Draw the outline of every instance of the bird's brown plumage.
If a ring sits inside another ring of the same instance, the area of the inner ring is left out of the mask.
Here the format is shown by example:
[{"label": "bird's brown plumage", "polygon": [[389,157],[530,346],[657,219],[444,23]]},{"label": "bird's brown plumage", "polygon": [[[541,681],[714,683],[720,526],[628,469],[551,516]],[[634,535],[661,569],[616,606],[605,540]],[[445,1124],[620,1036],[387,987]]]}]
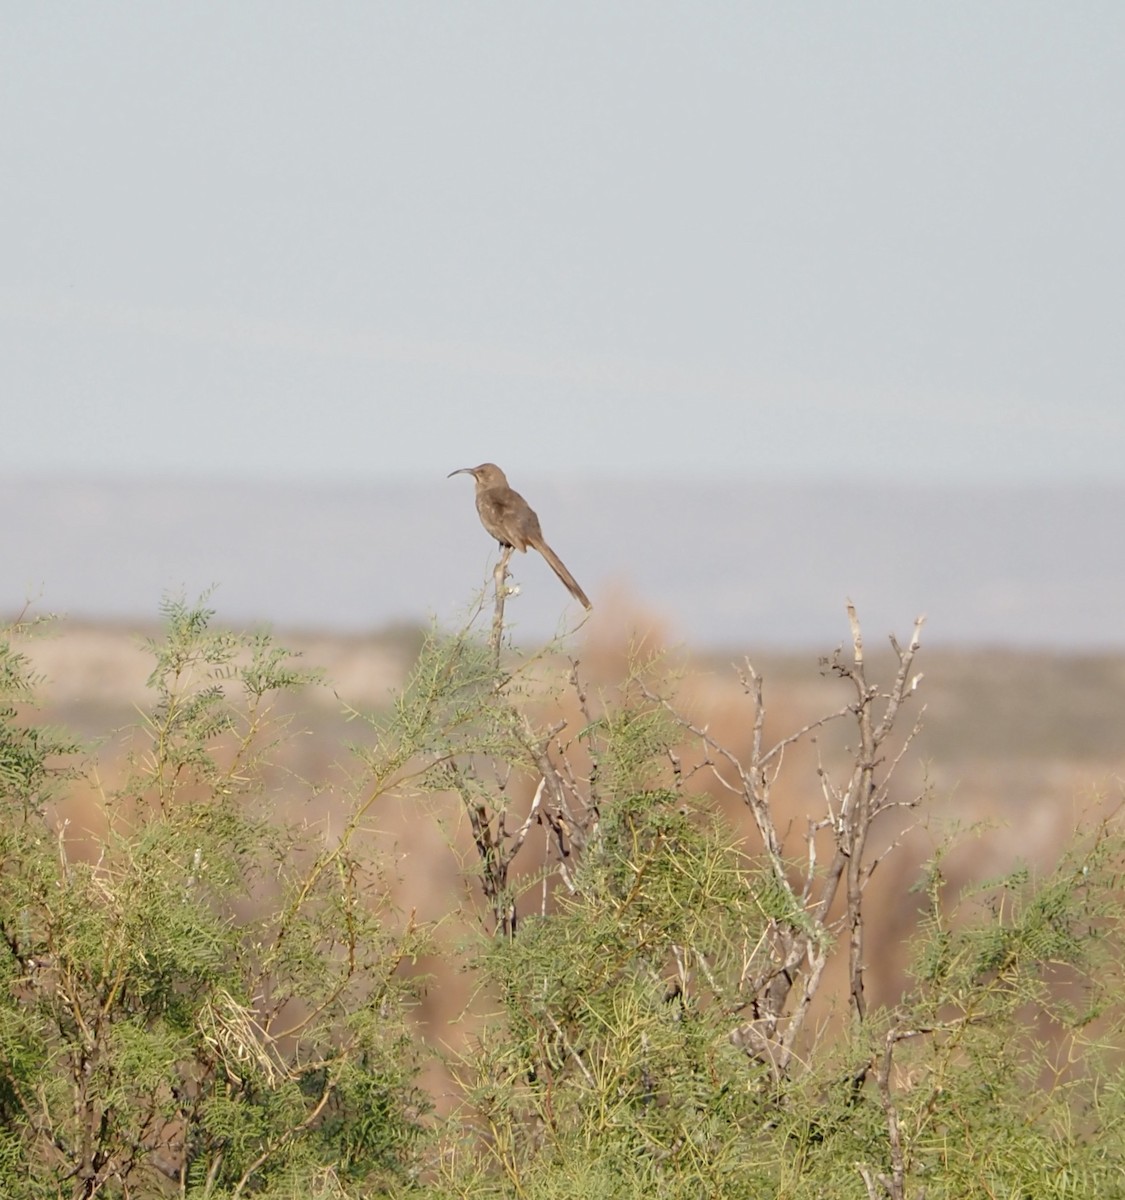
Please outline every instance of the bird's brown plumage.
[{"label": "bird's brown plumage", "polygon": [[543,538],[538,518],[524,498],[509,486],[503,471],[493,463],[483,463],[476,467],[459,469],[449,474],[468,473],[474,477],[476,488],[476,505],[483,526],[502,546],[515,548],[524,553],[530,545],[541,554],[573,596],[588,610],[592,608],[591,603],[570,572]]}]

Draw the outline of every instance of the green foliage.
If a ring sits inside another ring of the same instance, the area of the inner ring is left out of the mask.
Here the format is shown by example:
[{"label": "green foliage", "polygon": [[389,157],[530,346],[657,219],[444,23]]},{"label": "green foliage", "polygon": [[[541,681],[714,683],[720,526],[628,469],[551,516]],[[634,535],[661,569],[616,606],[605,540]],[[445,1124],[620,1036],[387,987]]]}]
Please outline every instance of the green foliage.
[{"label": "green foliage", "polygon": [[153,645],[155,703],[138,733],[130,773],[121,789],[96,801],[104,829],[96,843],[53,829],[43,804],[60,778],[78,779],[55,762],[67,743],[18,722],[16,704],[26,705],[34,683],[9,639],[0,652],[7,707],[0,732],[5,750],[0,838],[0,923],[5,949],[0,968],[0,1194],[13,1197],[162,1195],[170,1188],[185,1196],[348,1194],[408,1176],[425,1104],[414,1082],[414,1053],[405,1024],[411,996],[397,968],[424,948],[424,934],[391,911],[377,868],[345,837],[330,848],[271,809],[264,772],[268,751],[286,732],[272,708],[277,694],[312,679],[265,635],[241,636],[214,631],[209,610],[171,600],[165,607],[166,639]]},{"label": "green foliage", "polygon": [[[1109,825],[1067,850],[1049,876],[1023,871],[958,898],[946,896],[938,856],[928,873],[930,908],[914,944],[916,989],[896,1010],[872,1012],[831,1037],[809,1034],[779,1071],[776,1037],[757,1016],[760,993],[746,987],[765,946],[779,954],[801,936],[810,955],[839,953],[845,924],[820,923],[766,856],[738,840],[703,795],[682,786],[667,709],[634,674],[581,730],[591,763],[585,836],[573,840],[551,908],[493,940],[476,964],[484,992],[497,1000],[491,1023],[454,1066],[466,1098],[449,1131],[434,1196],[574,1197],[878,1197],[1109,1196],[1124,1194],[1125,1134],[1120,1122],[1123,1081],[1121,971],[1125,839]],[[490,766],[482,738],[470,767],[485,797]],[[542,755],[521,759],[546,773]]]},{"label": "green foliage", "polygon": [[[844,987],[834,1008],[817,990],[837,959],[847,975],[871,857],[864,838],[889,793],[867,751],[844,772],[867,791],[816,783],[829,802],[830,855],[793,860],[770,824],[768,787],[782,754],[741,764],[700,729],[689,729],[726,793],[752,810],[751,838],[719,811],[681,749],[685,727],[666,698],[659,662],[634,663],[614,686],[595,693],[549,649],[532,658],[502,657],[471,632],[427,638],[402,694],[377,718],[337,804],[332,836],[287,816],[275,785],[274,754],[290,734],[281,697],[315,680],[267,635],[218,631],[206,605],[167,601],[164,638],[153,641],[152,703],[133,736],[127,777],[107,794],[67,736],[34,724],[35,682],[19,644],[33,631],[13,628],[0,646],[0,1195],[11,1197],[211,1198],[510,1197],[544,1200],[596,1197],[946,1200],[1125,1195],[1124,837],[1113,820],[1081,833],[1044,873],[1026,867],[951,895],[940,850],[923,873],[924,912],[912,943],[912,988],[892,1010],[866,1009]],[[464,870],[479,895],[481,934],[447,954],[449,969],[473,978],[472,1044],[445,1059],[460,1087],[456,1110],[438,1119],[417,1081],[426,1050],[410,1018],[415,996],[404,969],[433,950],[430,932],[392,908],[395,880],[368,831],[379,802],[392,793],[445,796],[462,807],[476,857]],[[843,710],[883,735],[866,708],[875,696],[858,666],[839,660],[859,699]],[[818,909],[818,887],[834,873],[849,886]],[[85,796],[90,810],[69,825],[58,815]]]},{"label": "green foliage", "polygon": [[0,639],[0,805],[17,807],[27,814],[41,810],[71,773],[69,761],[79,748],[74,741],[58,731],[32,724],[24,718],[34,707],[36,685],[39,681],[32,673],[27,657],[13,646],[13,635],[30,636],[41,633],[49,621],[37,621],[19,623]]}]

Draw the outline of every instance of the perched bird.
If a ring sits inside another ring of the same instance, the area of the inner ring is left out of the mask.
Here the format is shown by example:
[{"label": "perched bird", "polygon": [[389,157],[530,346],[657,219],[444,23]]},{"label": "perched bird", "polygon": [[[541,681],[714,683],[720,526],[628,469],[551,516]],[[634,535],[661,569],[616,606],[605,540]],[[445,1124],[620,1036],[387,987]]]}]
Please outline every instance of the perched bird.
[{"label": "perched bird", "polygon": [[524,498],[509,486],[504,472],[493,463],[484,463],[476,467],[459,469],[450,473],[449,477],[461,473],[471,474],[475,480],[477,509],[484,528],[505,548],[515,548],[525,553],[529,545],[541,554],[573,596],[588,610],[592,608],[591,602],[563,563],[543,538],[538,518]]}]

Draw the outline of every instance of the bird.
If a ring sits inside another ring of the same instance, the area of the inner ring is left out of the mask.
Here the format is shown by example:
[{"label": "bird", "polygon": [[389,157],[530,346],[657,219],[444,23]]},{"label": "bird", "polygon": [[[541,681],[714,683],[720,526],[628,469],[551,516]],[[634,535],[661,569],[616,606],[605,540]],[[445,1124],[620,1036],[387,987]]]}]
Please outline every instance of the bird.
[{"label": "bird", "polygon": [[541,554],[574,598],[588,610],[592,608],[591,602],[567,568],[543,538],[538,517],[524,498],[510,487],[503,471],[494,463],[486,462],[475,467],[463,468],[451,472],[447,478],[463,473],[472,475],[475,482],[475,501],[482,525],[504,548],[515,548],[525,553],[529,545]]}]

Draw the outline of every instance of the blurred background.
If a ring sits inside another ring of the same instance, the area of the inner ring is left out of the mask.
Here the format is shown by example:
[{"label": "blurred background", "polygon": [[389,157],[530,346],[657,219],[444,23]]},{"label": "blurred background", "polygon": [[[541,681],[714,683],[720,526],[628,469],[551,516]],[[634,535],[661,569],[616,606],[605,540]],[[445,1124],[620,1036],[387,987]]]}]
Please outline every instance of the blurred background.
[{"label": "blurred background", "polygon": [[[211,587],[223,619],[351,632],[460,616],[489,575],[493,549],[473,511],[471,482],[449,470],[496,460],[540,514],[546,535],[596,602],[654,613],[676,638],[704,648],[821,647],[847,636],[841,605],[850,595],[871,630],[899,629],[925,610],[931,642],[1089,650],[1125,646],[1122,452],[1125,438],[1125,8],[1115,3],[954,6],[616,3],[423,5],[249,1],[238,4],[0,5],[0,331],[5,417],[0,448],[2,611],[25,603],[83,618],[151,619],[163,593]],[[554,631],[569,599],[536,556],[516,561],[518,633],[532,639]]]}]

